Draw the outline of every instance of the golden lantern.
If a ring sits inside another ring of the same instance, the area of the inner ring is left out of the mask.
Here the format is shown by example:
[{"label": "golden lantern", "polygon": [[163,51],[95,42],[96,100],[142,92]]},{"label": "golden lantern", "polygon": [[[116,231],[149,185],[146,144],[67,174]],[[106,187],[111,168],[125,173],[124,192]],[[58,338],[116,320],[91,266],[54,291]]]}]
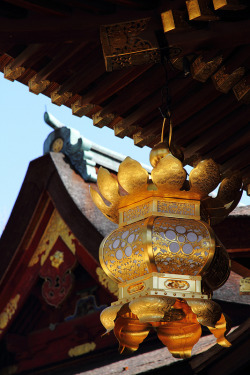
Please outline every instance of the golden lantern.
[{"label": "golden lantern", "polygon": [[[150,161],[153,168],[151,175],[136,161],[128,157],[120,165],[117,178],[103,168],[99,169],[97,181],[101,195],[90,187],[91,196],[96,205],[107,218],[119,224],[119,227],[104,239],[100,247],[100,263],[105,273],[119,285],[119,299],[101,313],[101,321],[108,332],[113,330],[120,344],[119,352],[134,352],[146,337],[151,329],[155,329],[159,338],[168,348],[174,357],[183,358],[190,357],[192,349],[201,336],[201,326],[206,326],[214,335],[221,346],[231,346],[225,337],[229,327],[219,305],[211,300],[212,292],[226,282],[230,271],[228,254],[209,225],[224,218],[237,204],[241,195],[241,179],[236,173],[222,181],[218,165],[211,159],[202,161],[192,170],[187,181],[187,175],[182,163],[182,152],[173,146],[171,151],[165,143],[160,143],[150,152]],[[217,198],[212,198],[207,195],[221,182]]]}]

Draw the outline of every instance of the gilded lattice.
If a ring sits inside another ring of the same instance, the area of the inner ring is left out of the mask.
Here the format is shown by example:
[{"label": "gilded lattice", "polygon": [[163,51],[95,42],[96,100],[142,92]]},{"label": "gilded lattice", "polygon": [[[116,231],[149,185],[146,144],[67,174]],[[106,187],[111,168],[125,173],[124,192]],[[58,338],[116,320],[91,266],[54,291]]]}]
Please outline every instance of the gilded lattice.
[{"label": "gilded lattice", "polygon": [[143,220],[126,226],[126,231],[125,228],[115,230],[107,239],[104,243],[100,254],[100,258],[103,259],[103,265],[105,268],[105,272],[117,280],[117,282],[122,282],[130,280],[146,274],[149,272],[147,262],[147,255],[144,248],[143,237],[143,231],[145,224]]},{"label": "gilded lattice", "polygon": [[213,244],[208,230],[206,226],[200,222],[193,220],[158,217],[154,220],[152,236],[152,247],[158,272],[165,273],[193,275],[199,275],[201,271],[213,253]]},{"label": "gilded lattice", "polygon": [[146,203],[130,209],[124,212],[123,215],[124,222],[128,222],[129,221],[137,218],[147,214],[150,212],[150,202]]},{"label": "gilded lattice", "polygon": [[195,214],[195,204],[189,203],[168,202],[166,201],[158,201],[157,204],[157,211],[159,212],[172,214],[185,215],[194,216]]}]

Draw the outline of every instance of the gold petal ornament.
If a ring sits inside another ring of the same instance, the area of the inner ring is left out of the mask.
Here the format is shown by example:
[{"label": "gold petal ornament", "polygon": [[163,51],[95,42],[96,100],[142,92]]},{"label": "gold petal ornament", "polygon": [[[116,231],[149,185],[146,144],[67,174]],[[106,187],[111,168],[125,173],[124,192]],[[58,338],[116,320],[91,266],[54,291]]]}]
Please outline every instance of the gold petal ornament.
[{"label": "gold petal ornament", "polygon": [[176,158],[171,154],[168,154],[159,161],[154,169],[153,169],[151,174],[152,180],[159,189],[163,189],[171,192],[180,190],[186,178],[186,172],[183,167],[181,161]]},{"label": "gold petal ornament", "polygon": [[218,165],[211,159],[207,159],[209,160],[204,160],[198,163],[198,164],[190,173],[189,178],[190,188],[190,192],[194,192],[198,193],[199,197],[202,198],[206,196],[217,187],[221,180],[220,171]]},{"label": "gold petal ornament", "polygon": [[229,324],[222,313],[220,306],[211,299],[213,291],[225,283],[230,273],[228,253],[216,236],[209,224],[225,217],[232,209],[241,195],[241,178],[237,173],[223,180],[216,199],[208,196],[221,181],[219,166],[211,159],[202,161],[190,172],[189,181],[182,163],[182,152],[177,152],[174,157],[166,143],[162,142],[151,151],[150,160],[153,167],[150,180],[148,173],[139,163],[128,157],[120,164],[117,179],[104,169],[100,169],[98,176],[98,184],[101,195],[93,189],[89,190],[95,203],[105,216],[118,223],[118,227],[103,240],[100,249],[100,262],[103,270],[110,279],[117,283],[119,293],[118,300],[101,312],[101,321],[108,332],[113,330],[118,341],[120,353],[133,353],[146,337],[151,329],[156,330],[158,337],[175,358],[189,358],[193,347],[198,341],[202,332],[202,326],[207,326],[221,346],[231,346],[226,337]]},{"label": "gold petal ornament", "polygon": [[125,157],[127,158],[120,164],[118,172],[118,180],[120,184],[128,193],[132,194],[144,188],[146,191],[149,175],[148,177],[148,173],[140,164],[140,163],[134,160],[129,157]]},{"label": "gold petal ornament", "polygon": [[115,177],[112,176],[110,172],[106,169],[102,167],[101,166],[98,172],[97,181],[98,187],[103,197],[108,201],[113,204],[115,204],[118,200],[119,202],[119,196],[120,198],[118,191],[119,191],[119,187],[118,182]]}]

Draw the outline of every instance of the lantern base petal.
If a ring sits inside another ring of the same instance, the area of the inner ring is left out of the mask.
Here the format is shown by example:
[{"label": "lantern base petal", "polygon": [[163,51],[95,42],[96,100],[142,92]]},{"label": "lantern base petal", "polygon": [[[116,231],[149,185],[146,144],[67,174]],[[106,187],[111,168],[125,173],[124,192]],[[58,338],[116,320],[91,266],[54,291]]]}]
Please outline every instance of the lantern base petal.
[{"label": "lantern base petal", "polygon": [[211,300],[197,299],[185,299],[187,303],[190,307],[192,311],[196,316],[198,321],[201,325],[206,326],[215,327],[221,316],[222,310],[221,312],[221,307],[215,302]]},{"label": "lantern base petal", "polygon": [[113,328],[114,329],[115,324],[114,322],[117,316],[117,314],[121,308],[121,305],[116,305],[105,308],[101,313],[100,318],[102,324],[105,328],[106,329],[106,333],[110,332]]},{"label": "lantern base petal", "polygon": [[200,324],[196,323],[192,323],[188,324],[184,323],[164,323],[157,328],[157,334],[159,338],[162,342],[168,349],[172,355],[176,358],[190,358],[193,346],[197,343],[200,338],[202,332]]},{"label": "lantern base petal", "polygon": [[119,351],[123,353],[126,348],[126,352],[130,351],[131,352],[136,351],[138,348],[140,343],[147,337],[150,330],[150,324],[144,324],[140,323],[137,319],[118,317],[115,322],[114,333],[118,341],[119,341],[120,347]]},{"label": "lantern base petal", "polygon": [[132,313],[136,315],[141,323],[158,322],[164,319],[165,314],[170,311],[171,307],[175,304],[176,298],[168,297],[146,296],[144,297],[140,297],[133,300],[129,303],[129,307]]},{"label": "lantern base petal", "polygon": [[225,337],[225,336],[229,331],[231,327],[229,321],[225,318],[224,314],[221,314],[221,318],[219,320],[216,324],[214,328],[208,326],[208,328],[213,335],[217,338],[217,343],[222,346],[225,347],[230,347],[231,345],[231,344]]}]

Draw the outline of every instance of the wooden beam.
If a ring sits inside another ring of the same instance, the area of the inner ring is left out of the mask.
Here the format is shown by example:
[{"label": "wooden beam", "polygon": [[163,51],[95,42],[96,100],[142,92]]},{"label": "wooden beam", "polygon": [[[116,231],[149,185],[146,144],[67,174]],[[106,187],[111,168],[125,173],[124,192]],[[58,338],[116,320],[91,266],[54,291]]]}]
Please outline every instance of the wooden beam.
[{"label": "wooden beam", "polygon": [[249,157],[249,146],[247,146],[247,147],[243,149],[236,155],[232,155],[221,167],[222,171],[225,172],[235,170],[240,170],[247,166],[248,166],[249,162],[248,163]]},{"label": "wooden beam", "polygon": [[[221,138],[218,133],[218,138],[217,142],[219,143],[217,147],[213,148],[207,153],[202,152],[203,156],[207,158],[216,158],[217,162],[223,164],[224,161],[227,160],[230,155],[236,155],[239,151],[245,147],[250,144],[250,132],[249,121],[247,117],[250,115],[250,109],[244,112],[243,116],[238,116],[239,121],[241,124],[241,128],[234,130],[233,134],[230,137],[229,135],[231,132],[229,127],[231,123],[229,123],[227,128],[225,129],[224,136],[225,139]],[[232,113],[232,117],[236,118]],[[227,122],[226,118],[224,121]],[[245,121],[243,120],[245,116]]]},{"label": "wooden beam", "polygon": [[249,258],[250,256],[250,248],[243,248],[245,249],[240,248],[238,249],[227,249],[228,254],[229,254],[231,259],[235,258],[239,258],[240,256],[240,258],[244,257],[245,259],[245,257]]},{"label": "wooden beam", "polygon": [[191,29],[191,27],[186,21],[186,14],[184,11],[176,10],[172,9],[174,10],[169,10],[165,12],[161,13],[161,17],[163,26],[164,33],[167,33],[171,31],[184,31],[190,29]]},{"label": "wooden beam", "polygon": [[18,7],[22,7],[29,10],[34,11],[41,13],[48,14],[52,14],[58,16],[64,16],[68,14],[72,9],[68,6],[62,3],[55,2],[50,0],[43,0],[42,2],[38,1],[34,1],[20,0],[6,0],[7,2],[18,6]]},{"label": "wooden beam", "polygon": [[208,5],[209,4],[208,0],[187,0],[186,3],[188,13],[190,22],[191,21],[193,20],[198,21],[213,21],[218,20],[218,16],[215,15],[211,10]]},{"label": "wooden beam", "polygon": [[227,97],[223,96],[218,97],[207,106],[198,111],[192,116],[189,119],[185,120],[177,130],[174,130],[174,136],[177,142],[183,145],[188,145],[197,138],[204,132],[211,127],[211,124],[219,121],[229,114],[239,106],[232,93],[229,93]]},{"label": "wooden beam", "polygon": [[231,49],[238,46],[243,45],[248,45],[250,36],[250,20],[241,20],[243,21],[227,22],[223,21],[217,22],[210,22],[207,27],[199,30],[190,31],[186,31],[181,33],[167,33],[167,39],[170,47],[173,46],[178,46],[182,49],[181,56],[187,55],[204,50],[208,50]]},{"label": "wooden beam", "polygon": [[231,270],[239,275],[243,277],[250,277],[250,270],[247,268],[243,266],[234,260],[231,260]]},{"label": "wooden beam", "polygon": [[203,108],[204,108],[212,102],[222,94],[216,91],[211,80],[207,84],[197,88],[192,94],[192,92],[186,97],[182,98],[182,100],[172,107],[172,120],[175,126],[179,125],[195,114]]},{"label": "wooden beam", "polygon": [[[189,158],[195,153],[199,151],[202,155],[206,153],[207,150],[211,150],[207,156],[214,157],[217,161],[218,153],[221,149],[223,153],[223,146],[220,146],[221,138],[226,137],[232,137],[232,142],[235,134],[235,121],[239,120],[243,127],[247,121],[246,111],[244,107],[240,107],[225,117],[223,117],[221,121],[217,122],[211,127],[209,127],[207,131],[203,132],[195,141],[191,142],[189,146],[185,150],[185,158]],[[216,148],[217,154],[212,151]]]},{"label": "wooden beam", "polygon": [[153,66],[148,64],[146,65],[129,68],[125,70],[117,71],[110,73],[106,73],[98,80],[96,80],[96,86],[88,90],[86,94],[83,97],[83,102],[92,102],[98,104],[100,104],[120,91],[125,87],[131,83],[137,78],[139,77]]},{"label": "wooden beam", "polygon": [[[150,69],[145,72],[142,76],[140,76],[132,82],[127,86],[122,89],[116,97],[107,104],[103,110],[102,115],[107,114],[105,113],[115,112],[121,116],[124,117],[123,115],[127,112],[137,103],[141,101],[146,97],[152,92],[162,87],[164,77],[164,73],[162,69],[157,65],[153,65]],[[132,94],[136,92],[136,96]]]},{"label": "wooden beam", "polygon": [[247,6],[240,1],[241,0],[213,0],[213,5],[215,10],[233,10],[233,11],[245,9],[246,7]]},{"label": "wooden beam", "polygon": [[[29,12],[24,19],[8,19],[2,18],[0,25],[0,43],[3,42],[15,40],[16,43],[39,43],[80,42],[84,39],[93,42],[99,39],[99,29],[102,24],[103,26],[103,14],[92,14],[80,8],[65,17],[55,17],[54,15],[42,16],[38,13]],[[158,24],[160,30],[161,22],[154,10],[135,10],[119,8],[115,13],[105,15],[105,22],[108,24],[113,24],[119,22],[131,21],[133,19],[148,17],[153,17]]]}]

